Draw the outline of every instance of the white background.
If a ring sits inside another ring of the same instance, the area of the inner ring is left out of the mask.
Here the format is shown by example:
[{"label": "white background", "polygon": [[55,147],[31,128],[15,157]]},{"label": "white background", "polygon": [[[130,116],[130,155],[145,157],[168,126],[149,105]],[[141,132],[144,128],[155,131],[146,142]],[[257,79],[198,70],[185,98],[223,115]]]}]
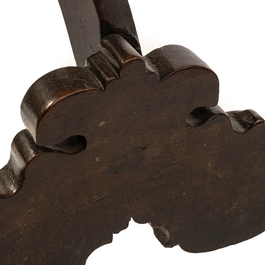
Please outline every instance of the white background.
[{"label": "white background", "polygon": [[[218,75],[220,82],[220,96],[219,105],[225,110],[239,110],[251,108],[257,111],[261,116],[265,117],[264,95],[265,83],[264,73],[265,69],[265,40],[264,36],[265,22],[265,0],[224,0],[220,1],[206,0],[165,0],[161,1],[147,0],[131,0],[130,3],[144,55],[156,48],[169,44],[180,44],[190,49],[205,61]],[[37,79],[46,73],[54,69],[75,64],[67,34],[57,0],[38,1],[34,0],[14,0],[12,1],[1,1],[0,8],[0,57],[1,61],[0,68],[0,118],[1,122],[0,139],[1,143],[0,166],[4,166],[9,159],[10,145],[16,133],[25,128],[20,118],[20,103],[29,86]],[[183,264],[264,264],[264,252],[265,238],[264,234],[246,242],[214,252],[201,254],[190,254],[183,251],[178,247],[171,249],[164,249],[152,234],[151,228],[147,225],[139,225],[131,222],[129,228],[114,237],[113,243],[102,247],[93,253],[87,263],[91,265],[114,264]]]}]

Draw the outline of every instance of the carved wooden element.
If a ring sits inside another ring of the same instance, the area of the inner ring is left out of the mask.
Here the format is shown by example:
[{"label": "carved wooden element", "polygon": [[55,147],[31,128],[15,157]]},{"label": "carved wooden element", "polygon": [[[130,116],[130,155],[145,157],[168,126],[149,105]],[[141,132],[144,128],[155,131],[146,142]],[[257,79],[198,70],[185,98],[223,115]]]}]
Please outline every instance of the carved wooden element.
[{"label": "carved wooden element", "polygon": [[264,231],[265,217],[265,168],[264,164],[265,142],[265,121],[252,110],[230,112],[226,113],[218,105],[218,79],[215,73],[199,58],[188,49],[175,45],[162,47],[143,57],[122,34],[107,34],[100,42],[98,52],[88,57],[85,67],[69,67],[58,69],[43,76],[33,84],[24,97],[21,107],[23,120],[27,128],[19,133],[13,140],[10,161],[0,172],[0,260],[3,265],[24,264],[85,264],[86,259],[96,248],[111,242],[113,233],[117,233],[128,226],[131,217],[138,223],[150,223],[158,240],[166,247],[179,245],[188,252],[205,252],[231,245],[253,237]]}]

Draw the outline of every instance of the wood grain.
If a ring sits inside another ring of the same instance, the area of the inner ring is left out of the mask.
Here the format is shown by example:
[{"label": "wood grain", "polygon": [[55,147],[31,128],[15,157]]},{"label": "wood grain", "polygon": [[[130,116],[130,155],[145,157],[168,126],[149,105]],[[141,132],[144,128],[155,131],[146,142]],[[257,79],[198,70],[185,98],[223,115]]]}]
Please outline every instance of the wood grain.
[{"label": "wood grain", "polygon": [[[110,35],[103,40],[99,52],[90,59],[98,65],[87,64],[86,68],[70,67],[56,70],[42,77],[29,89],[22,103],[22,117],[28,129],[18,134],[14,141],[10,162],[1,173],[2,182],[7,171],[10,179],[1,184],[1,196],[9,199],[0,200],[1,242],[0,251],[3,264],[84,264],[89,254],[101,245],[111,242],[113,234],[126,228],[131,217],[138,223],[151,223],[158,238],[164,246],[180,245],[185,251],[200,252],[213,250],[251,238],[264,230],[264,176],[263,172],[264,132],[264,121],[252,111],[226,113],[217,105],[218,95],[218,77],[196,55],[182,46],[166,46],[152,52],[144,58],[125,40],[120,35]],[[107,57],[111,53],[116,54],[111,59]]]},{"label": "wood grain", "polygon": [[[17,134],[12,143],[10,161],[0,172],[0,264],[9,265],[19,264],[26,265],[44,264],[49,265],[65,264],[76,265],[85,264],[87,257],[97,248],[112,241],[112,235],[126,228],[131,217],[138,223],[150,223],[158,240],[166,247],[178,245],[184,250],[195,253],[214,250],[250,239],[264,231],[265,217],[265,169],[264,165],[265,139],[265,121],[253,110],[226,112],[218,105],[219,83],[217,75],[197,56],[185,47],[174,45],[165,46],[155,50],[143,57],[137,45],[120,32],[110,30],[105,34],[96,20],[95,25],[95,37],[89,47],[82,44],[73,47],[79,67],[68,67],[55,70],[38,79],[28,90],[22,102],[21,113],[26,129]],[[105,1],[93,1],[92,18],[104,17],[104,12],[100,15],[100,4],[106,5]],[[105,25],[103,29],[111,29],[116,22],[107,16],[104,21],[112,21],[109,28]],[[71,3],[61,0],[61,5]],[[127,7],[128,1],[120,1]],[[82,17],[88,10],[86,5]],[[127,26],[133,32],[131,23]],[[76,10],[71,6],[69,10]],[[113,8],[111,3],[108,8]]]},{"label": "wood grain", "polygon": [[67,28],[77,65],[83,67],[87,59],[93,54],[97,53],[101,39],[111,34],[117,34],[123,36],[140,54],[141,50],[136,30],[129,5],[127,0],[117,0],[113,1],[105,0],[59,0],[59,2]]}]

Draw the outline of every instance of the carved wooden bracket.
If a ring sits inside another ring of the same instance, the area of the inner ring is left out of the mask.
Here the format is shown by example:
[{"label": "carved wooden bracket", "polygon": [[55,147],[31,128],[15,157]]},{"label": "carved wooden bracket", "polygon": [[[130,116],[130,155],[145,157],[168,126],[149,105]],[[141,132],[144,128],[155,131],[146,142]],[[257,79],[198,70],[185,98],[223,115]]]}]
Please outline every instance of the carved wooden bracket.
[{"label": "carved wooden bracket", "polygon": [[0,172],[0,264],[7,265],[21,264],[30,265],[85,264],[87,257],[97,248],[112,241],[112,235],[126,228],[131,217],[138,223],[150,223],[158,240],[166,247],[179,245],[188,252],[203,252],[217,249],[249,239],[263,232],[265,228],[265,137],[265,121],[253,110],[225,112],[218,106],[218,77],[204,62],[188,49],[177,45],[166,46],[153,51],[146,56],[142,56],[136,32],[127,0],[59,0],[65,19],[78,67],[60,68],[45,75],[35,82],[26,93],[21,106],[22,117],[27,129],[20,132],[13,140],[10,161]]}]

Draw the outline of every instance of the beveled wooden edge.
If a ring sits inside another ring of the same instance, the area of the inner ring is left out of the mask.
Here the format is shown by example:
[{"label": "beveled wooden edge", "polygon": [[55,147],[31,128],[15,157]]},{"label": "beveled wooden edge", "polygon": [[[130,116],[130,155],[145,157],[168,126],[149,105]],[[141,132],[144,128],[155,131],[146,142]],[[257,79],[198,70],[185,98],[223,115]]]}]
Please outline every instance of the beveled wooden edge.
[{"label": "beveled wooden edge", "polygon": [[209,121],[214,119],[222,115],[227,117],[229,120],[232,128],[235,132],[243,134],[246,133],[254,127],[259,124],[264,123],[264,119],[257,113],[253,110],[249,109],[242,111],[234,111],[226,112],[218,105],[214,107],[199,107],[195,109],[190,113],[186,119],[188,125],[193,127],[202,125]]},{"label": "beveled wooden edge", "polygon": [[[84,68],[78,67],[68,67],[55,70],[45,75],[39,79],[30,87],[23,100],[21,106],[21,113],[22,119],[27,128],[31,133],[36,143],[40,145],[47,145],[47,143],[40,142],[38,138],[38,132],[41,121],[50,108],[65,98],[80,92],[89,91],[92,93],[98,93],[104,91],[108,83],[119,78],[123,68],[128,64],[137,61],[143,62],[143,70],[148,74],[155,74],[159,82],[179,71],[195,68],[202,69],[211,72],[216,80],[216,84],[218,84],[218,78],[214,72],[198,57],[188,49],[181,46],[173,45],[163,47],[154,51],[143,57],[122,37],[118,35],[109,35],[101,41],[99,51],[88,59]],[[216,93],[216,102],[218,99],[218,90]]]},{"label": "beveled wooden edge", "polygon": [[156,74],[159,81],[161,81],[167,78],[172,75],[176,72],[187,69],[194,68],[199,68],[208,70],[213,72],[218,83],[219,83],[218,76],[212,71],[208,65],[189,49],[180,45],[167,45],[160,48],[154,50],[145,56],[145,60],[147,65],[147,70]]},{"label": "beveled wooden edge", "polygon": [[40,153],[33,140],[28,130],[23,130],[17,134],[13,140],[11,147],[11,151],[10,158],[6,166],[3,167],[0,171],[0,198],[6,198],[11,196],[15,194],[19,190],[23,183],[26,164],[30,162],[34,157]]},{"label": "beveled wooden edge", "polygon": [[[48,152],[59,152],[72,155],[84,150],[86,146],[86,140],[83,136],[74,135],[58,143],[46,144],[38,141],[37,137],[37,133],[40,128],[41,121],[48,111],[63,100],[75,94],[87,91],[91,93],[100,93],[104,91],[108,83],[119,78],[122,70],[126,65],[136,61],[142,62],[143,66],[146,70],[146,74],[154,74],[157,78],[158,83],[178,72],[193,68],[197,68],[209,71],[215,75],[218,83],[218,78],[212,70],[192,52],[184,47],[175,45],[165,46],[150,53],[146,57],[142,57],[125,39],[118,35],[109,35],[102,42],[98,53],[91,56],[86,63],[86,67],[68,67],[55,70],[45,75],[36,81],[30,88],[26,94],[22,102],[21,109],[22,118],[27,128],[19,133],[13,140],[10,159],[7,165],[0,170],[0,198],[6,198],[12,196],[22,187],[25,176],[25,170],[27,166],[35,157]],[[231,124],[231,129],[238,133],[245,133],[264,121],[257,113],[251,110],[228,112],[224,112],[219,106],[211,107],[206,106],[197,108],[190,113],[186,120],[188,126],[200,126],[220,116],[225,115],[229,120]],[[160,65],[163,61],[163,67]]]},{"label": "beveled wooden edge", "polygon": [[44,154],[51,153],[59,153],[63,154],[68,155],[76,154],[82,151],[86,148],[86,139],[82,136],[74,136],[69,138],[64,141],[53,146],[46,147],[38,146],[35,142],[30,133],[26,128],[17,134],[13,140],[11,147],[11,151],[10,158],[8,162],[0,171],[0,198],[7,198],[12,196],[16,194],[23,185],[25,178],[25,172],[28,164],[36,157]]}]

